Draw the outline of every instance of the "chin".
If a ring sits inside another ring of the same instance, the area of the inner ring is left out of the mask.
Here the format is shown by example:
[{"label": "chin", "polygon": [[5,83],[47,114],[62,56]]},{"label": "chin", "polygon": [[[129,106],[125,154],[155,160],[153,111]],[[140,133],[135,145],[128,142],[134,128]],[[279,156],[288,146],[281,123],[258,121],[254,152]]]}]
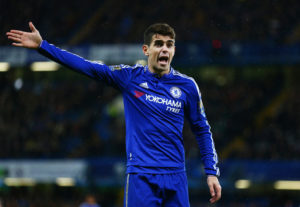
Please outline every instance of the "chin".
[{"label": "chin", "polygon": [[170,65],[161,66],[161,64],[158,68],[163,71],[169,70],[170,66]]},{"label": "chin", "polygon": [[167,67],[160,67],[157,69],[161,72],[164,72],[169,70],[169,68]]}]

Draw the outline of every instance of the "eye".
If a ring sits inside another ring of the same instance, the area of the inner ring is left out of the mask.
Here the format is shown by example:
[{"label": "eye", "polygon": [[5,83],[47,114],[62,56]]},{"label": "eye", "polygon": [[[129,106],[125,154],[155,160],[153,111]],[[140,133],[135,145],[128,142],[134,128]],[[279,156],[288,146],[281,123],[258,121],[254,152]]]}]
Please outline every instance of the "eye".
[{"label": "eye", "polygon": [[172,42],[168,42],[167,45],[168,48],[170,48],[174,46],[174,43]]},{"label": "eye", "polygon": [[161,41],[155,41],[154,45],[158,47],[162,47],[163,46],[163,42]]}]

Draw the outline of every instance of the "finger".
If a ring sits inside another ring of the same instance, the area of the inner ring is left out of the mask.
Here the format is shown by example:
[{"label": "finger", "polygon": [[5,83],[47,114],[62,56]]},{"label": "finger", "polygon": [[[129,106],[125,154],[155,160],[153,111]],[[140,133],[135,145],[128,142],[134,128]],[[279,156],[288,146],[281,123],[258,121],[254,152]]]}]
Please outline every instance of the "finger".
[{"label": "finger", "polygon": [[21,42],[21,39],[16,37],[10,36],[8,36],[8,40],[9,39],[16,42]]},{"label": "finger", "polygon": [[221,197],[221,187],[217,187],[216,192],[215,198],[215,202],[218,201]]},{"label": "finger", "polygon": [[212,197],[216,196],[215,195],[215,191],[213,185],[209,185],[209,190]]},{"label": "finger", "polygon": [[16,37],[17,38],[21,38],[21,35],[15,33],[7,32],[6,35],[9,36]]},{"label": "finger", "polygon": [[36,30],[36,29],[32,22],[29,22],[29,26],[32,32],[35,32]]},{"label": "finger", "polygon": [[214,203],[218,201],[221,197],[221,186],[220,185],[216,185],[215,188],[215,195],[213,196],[212,197],[210,200],[211,203]]},{"label": "finger", "polygon": [[23,44],[21,43],[12,43],[13,46],[22,47],[23,47]]},{"label": "finger", "polygon": [[217,185],[216,188],[216,195],[218,199],[218,201],[221,197],[221,189],[222,189],[220,185]]},{"label": "finger", "polygon": [[215,203],[219,200],[216,196],[210,199],[210,203],[213,204]]},{"label": "finger", "polygon": [[209,200],[211,204],[215,203],[216,201],[215,197],[214,197]]},{"label": "finger", "polygon": [[18,30],[10,30],[11,33],[13,33],[21,35],[25,32]]}]

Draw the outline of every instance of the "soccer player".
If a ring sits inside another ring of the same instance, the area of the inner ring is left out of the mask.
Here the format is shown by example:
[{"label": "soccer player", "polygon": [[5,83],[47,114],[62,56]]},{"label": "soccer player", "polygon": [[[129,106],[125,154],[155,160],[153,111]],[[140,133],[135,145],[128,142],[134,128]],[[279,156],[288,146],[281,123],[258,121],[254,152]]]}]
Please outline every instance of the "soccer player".
[{"label": "soccer player", "polygon": [[127,168],[124,201],[124,207],[189,207],[187,179],[185,169],[184,147],[182,133],[184,121],[184,117],[188,117],[199,146],[202,160],[207,177],[207,182],[211,196],[210,202],[214,203],[221,198],[221,187],[218,180],[219,172],[217,165],[218,160],[209,126],[204,110],[199,89],[194,79],[178,72],[170,66],[172,60],[175,53],[175,33],[172,27],[163,23],[154,24],[148,27],[144,34],[144,44],[142,48],[144,53],[148,58],[147,66],[138,65],[132,66],[122,65],[109,66],[99,63],[86,60],[76,55],[60,49],[42,39],[38,31],[30,21],[29,25],[31,32],[12,30],[7,33],[8,39],[12,40],[14,46],[36,49],[41,54],[71,69],[97,80],[102,81],[118,89],[122,92],[124,102],[126,126],[126,140]]}]

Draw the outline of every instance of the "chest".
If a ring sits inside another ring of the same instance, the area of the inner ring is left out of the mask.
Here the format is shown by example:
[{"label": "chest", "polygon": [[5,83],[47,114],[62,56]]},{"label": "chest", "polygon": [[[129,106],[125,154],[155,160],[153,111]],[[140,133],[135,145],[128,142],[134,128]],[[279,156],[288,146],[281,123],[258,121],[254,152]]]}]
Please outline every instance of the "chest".
[{"label": "chest", "polygon": [[141,77],[142,78],[137,78],[132,81],[131,82],[128,87],[129,91],[128,91],[131,101],[139,107],[143,109],[145,113],[151,113],[157,114],[161,116],[178,117],[178,116],[183,117],[184,113],[184,108],[187,101],[187,91],[185,90],[183,85],[173,80],[148,79]]}]

